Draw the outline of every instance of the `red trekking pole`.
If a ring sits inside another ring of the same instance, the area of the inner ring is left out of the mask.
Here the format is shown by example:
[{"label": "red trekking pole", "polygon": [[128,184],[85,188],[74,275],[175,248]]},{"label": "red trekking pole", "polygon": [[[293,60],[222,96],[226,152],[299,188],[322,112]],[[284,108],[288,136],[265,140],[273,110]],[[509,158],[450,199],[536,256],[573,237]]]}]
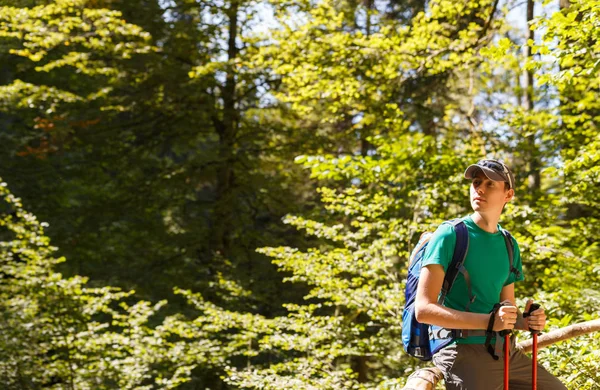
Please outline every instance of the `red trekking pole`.
[{"label": "red trekking pole", "polygon": [[[536,330],[529,328],[533,338],[532,343],[532,389],[535,390],[537,389],[537,337],[540,332]],[[523,314],[524,319],[525,318],[531,315],[532,312],[540,308],[540,304],[532,303],[528,312]]]},{"label": "red trekking pole", "polygon": [[504,331],[500,333],[502,334],[503,332],[504,336],[504,390],[508,390],[509,388],[509,364],[510,342],[510,331]]}]

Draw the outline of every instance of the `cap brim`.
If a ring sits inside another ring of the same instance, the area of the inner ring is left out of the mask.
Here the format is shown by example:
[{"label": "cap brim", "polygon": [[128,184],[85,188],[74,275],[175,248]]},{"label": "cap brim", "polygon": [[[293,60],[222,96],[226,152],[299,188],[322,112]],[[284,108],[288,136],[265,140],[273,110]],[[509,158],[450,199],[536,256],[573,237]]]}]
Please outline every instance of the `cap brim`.
[{"label": "cap brim", "polygon": [[464,173],[464,177],[467,179],[473,179],[478,170],[481,170],[490,180],[504,182],[507,180],[504,177],[493,170],[489,168],[475,164],[469,166]]}]

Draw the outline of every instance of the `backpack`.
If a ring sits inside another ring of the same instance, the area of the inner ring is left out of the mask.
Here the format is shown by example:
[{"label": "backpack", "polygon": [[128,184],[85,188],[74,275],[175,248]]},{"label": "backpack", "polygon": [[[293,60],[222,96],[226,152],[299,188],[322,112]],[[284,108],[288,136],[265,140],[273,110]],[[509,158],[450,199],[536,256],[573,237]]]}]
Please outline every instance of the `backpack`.
[{"label": "backpack", "polygon": [[[421,271],[424,254],[433,232],[425,232],[421,236],[417,245],[410,255],[408,272],[405,290],[405,305],[402,317],[402,340],[405,352],[424,361],[430,361],[434,353],[447,346],[457,338],[463,337],[463,331],[455,329],[446,329],[433,325],[419,323],[416,319],[415,312],[415,304],[417,287]],[[468,250],[469,238],[467,227],[461,219],[455,219],[443,223],[453,225],[456,236],[456,243],[452,259],[446,272],[438,301],[442,306],[444,301],[459,273],[462,273],[465,278],[470,299],[466,306],[466,312],[477,297],[472,294],[469,275],[463,264]],[[509,260],[510,271],[516,275],[520,272],[513,267],[514,248],[511,235],[508,231],[501,229],[507,248]],[[470,335],[475,335],[475,332],[469,332]]]}]

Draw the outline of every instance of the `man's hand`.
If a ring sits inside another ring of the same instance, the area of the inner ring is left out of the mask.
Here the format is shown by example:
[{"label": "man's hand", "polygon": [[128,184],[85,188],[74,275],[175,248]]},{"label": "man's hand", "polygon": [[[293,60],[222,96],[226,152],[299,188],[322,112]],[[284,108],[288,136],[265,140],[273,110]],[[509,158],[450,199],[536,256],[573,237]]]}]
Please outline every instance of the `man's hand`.
[{"label": "man's hand", "polygon": [[495,315],[494,324],[493,330],[497,332],[503,330],[513,330],[515,326],[517,319],[517,307],[507,300],[507,301],[502,302],[503,306],[501,306]]},{"label": "man's hand", "polygon": [[[543,308],[540,308],[532,312],[528,317],[524,318],[525,326],[525,331],[530,329],[535,330],[542,332],[545,327],[546,323],[546,316]],[[533,304],[533,300],[529,299],[526,304],[524,313],[527,313],[530,309],[531,305]]]}]

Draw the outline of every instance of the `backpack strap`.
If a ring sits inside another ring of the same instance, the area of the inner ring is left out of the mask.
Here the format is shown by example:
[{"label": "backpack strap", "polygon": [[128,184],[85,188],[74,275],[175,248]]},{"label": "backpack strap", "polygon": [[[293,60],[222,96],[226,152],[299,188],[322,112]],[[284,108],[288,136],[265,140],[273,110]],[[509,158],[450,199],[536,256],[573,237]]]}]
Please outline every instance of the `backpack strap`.
[{"label": "backpack strap", "polygon": [[520,272],[514,266],[514,246],[512,237],[510,233],[501,227],[501,231],[504,238],[508,254],[509,262],[509,278],[511,273],[513,273],[517,279],[520,277]]},{"label": "backpack strap", "polygon": [[[503,303],[496,303],[493,308],[490,312],[490,317],[487,328],[486,333],[485,347],[494,360],[499,360],[499,355],[503,353],[503,345],[505,336],[511,334],[511,331],[506,329],[498,332],[492,330],[495,322],[495,317],[500,308],[506,304]],[[491,339],[492,339],[495,335],[496,339],[493,347],[491,343]]]},{"label": "backpack strap", "polygon": [[487,329],[486,334],[485,346],[488,352],[492,356],[494,360],[499,360],[498,354],[496,354],[496,348],[491,346],[491,339],[498,333],[493,331],[494,322],[496,313],[497,313],[502,305],[501,303],[496,303],[493,308],[490,312],[490,316]]},{"label": "backpack strap", "polygon": [[452,259],[447,269],[441,291],[440,297],[438,301],[439,304],[443,304],[459,272],[463,275],[468,290],[469,298],[469,302],[466,307],[466,311],[468,311],[471,304],[475,301],[476,297],[472,292],[471,281],[468,272],[464,266],[464,263],[468,249],[469,243],[469,237],[467,227],[462,219],[455,219],[444,223],[452,224],[456,235],[456,242]]}]

